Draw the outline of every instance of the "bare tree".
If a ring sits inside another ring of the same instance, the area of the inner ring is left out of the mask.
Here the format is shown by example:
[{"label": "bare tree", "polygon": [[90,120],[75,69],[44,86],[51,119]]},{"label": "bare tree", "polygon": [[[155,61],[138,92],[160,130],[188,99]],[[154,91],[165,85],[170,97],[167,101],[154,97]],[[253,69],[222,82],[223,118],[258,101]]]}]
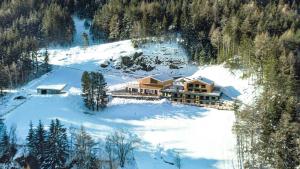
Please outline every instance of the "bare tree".
[{"label": "bare tree", "polygon": [[177,168],[180,169],[182,168],[182,161],[181,156],[179,152],[177,152],[174,159],[174,163]]},{"label": "bare tree", "polygon": [[113,169],[113,164],[115,160],[113,149],[113,144],[111,140],[111,136],[107,136],[105,146],[105,150],[107,153],[109,161],[109,165],[110,169]]},{"label": "bare tree", "polygon": [[77,134],[76,133],[75,148],[75,155],[73,160],[74,160],[77,167],[80,168],[90,168],[88,169],[94,168],[98,168],[98,163],[95,155],[93,152],[94,147],[96,144],[90,135],[88,134],[83,126],[81,126],[81,127]]},{"label": "bare tree", "polygon": [[108,136],[107,136],[106,140],[107,148],[111,149],[112,151],[116,156],[119,163],[120,167],[124,167],[126,162],[129,160],[131,153],[136,149],[140,142],[140,139],[137,138],[137,136],[132,134],[128,132],[123,130],[118,130],[120,131],[116,131],[112,134]]}]

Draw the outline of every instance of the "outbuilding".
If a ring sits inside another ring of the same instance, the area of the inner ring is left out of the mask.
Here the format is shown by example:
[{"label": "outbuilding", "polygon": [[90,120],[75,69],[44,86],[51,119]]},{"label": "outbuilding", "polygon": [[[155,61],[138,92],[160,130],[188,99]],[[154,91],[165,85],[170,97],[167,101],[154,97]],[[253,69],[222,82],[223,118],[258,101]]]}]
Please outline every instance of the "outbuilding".
[{"label": "outbuilding", "polygon": [[63,90],[66,86],[66,84],[58,84],[54,85],[41,85],[37,87],[37,93],[40,94],[60,94],[64,91]]}]

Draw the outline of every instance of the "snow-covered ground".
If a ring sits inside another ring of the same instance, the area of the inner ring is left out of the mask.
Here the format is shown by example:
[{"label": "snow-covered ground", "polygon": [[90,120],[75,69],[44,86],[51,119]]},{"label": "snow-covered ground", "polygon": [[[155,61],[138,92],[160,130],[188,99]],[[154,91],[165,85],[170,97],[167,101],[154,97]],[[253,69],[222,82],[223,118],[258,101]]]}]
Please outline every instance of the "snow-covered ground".
[{"label": "snow-covered ground", "polygon": [[[171,103],[165,100],[155,101],[149,101],[118,99],[113,99],[104,111],[92,113],[85,108],[81,97],[81,85],[80,80],[83,71],[101,71],[104,75],[110,90],[118,88],[143,76],[154,74],[168,74],[174,76],[203,76],[212,80],[217,84],[224,87],[223,92],[232,97],[236,97],[246,102],[251,101],[254,89],[248,81],[240,79],[240,71],[232,72],[221,65],[199,67],[187,64],[178,69],[170,70],[168,66],[160,65],[150,72],[140,71],[126,73],[108,66],[107,68],[100,68],[99,64],[112,59],[117,59],[121,56],[132,54],[137,51],[141,51],[149,56],[160,56],[170,52],[175,57],[182,57],[184,61],[187,57],[176,42],[159,44],[149,44],[137,49],[133,48],[130,40],[91,46],[87,48],[75,47],[63,49],[49,49],[50,57],[50,63],[54,65],[52,71],[20,88],[0,103],[0,113],[5,115],[4,117],[8,126],[16,125],[20,143],[24,142],[29,128],[30,120],[36,125],[41,119],[45,124],[49,124],[50,120],[57,118],[61,120],[66,127],[76,127],[85,126],[92,136],[96,139],[104,139],[106,135],[116,129],[125,129],[138,135],[141,139],[143,144],[135,154],[137,169],[175,169],[175,165],[170,165],[164,161],[172,162],[174,157],[174,150],[182,155],[182,169],[208,169],[215,168],[232,169],[235,163],[234,154],[235,137],[232,132],[232,127],[234,120],[234,115],[233,111],[227,111],[176,104]],[[54,85],[57,84],[68,84],[63,95],[38,95],[35,88],[40,85]],[[14,100],[13,97],[22,95],[28,98],[24,100]],[[180,50],[174,53],[175,48]]]}]

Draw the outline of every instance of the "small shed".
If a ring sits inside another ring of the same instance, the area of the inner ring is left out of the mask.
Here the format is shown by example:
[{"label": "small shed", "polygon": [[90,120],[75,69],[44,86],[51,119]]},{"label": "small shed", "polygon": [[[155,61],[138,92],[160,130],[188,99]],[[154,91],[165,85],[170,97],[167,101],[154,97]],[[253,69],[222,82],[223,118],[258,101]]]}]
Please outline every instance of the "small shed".
[{"label": "small shed", "polygon": [[58,84],[56,85],[42,85],[37,87],[37,93],[40,94],[61,94],[63,90],[66,86],[66,84]]}]

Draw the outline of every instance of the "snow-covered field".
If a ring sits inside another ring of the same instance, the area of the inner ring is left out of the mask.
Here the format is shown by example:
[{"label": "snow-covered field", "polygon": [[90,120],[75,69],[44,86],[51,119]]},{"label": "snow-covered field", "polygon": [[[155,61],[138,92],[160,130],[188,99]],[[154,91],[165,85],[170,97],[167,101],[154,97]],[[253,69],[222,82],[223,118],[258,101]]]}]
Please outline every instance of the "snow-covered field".
[{"label": "snow-covered field", "polygon": [[[85,49],[78,47],[74,47],[66,49],[49,49],[50,61],[54,66],[52,71],[20,88],[0,103],[0,113],[5,115],[4,117],[8,126],[16,125],[20,143],[25,140],[28,130],[30,120],[36,125],[41,119],[45,124],[49,124],[50,120],[57,118],[61,120],[66,127],[76,127],[85,126],[92,136],[96,139],[104,139],[106,135],[116,129],[126,129],[138,135],[142,140],[142,145],[136,153],[137,169],[175,169],[175,167],[163,161],[173,161],[174,151],[181,152],[183,169],[199,169],[222,168],[229,169],[233,168],[235,138],[232,132],[232,127],[234,120],[234,113],[230,111],[224,111],[177,104],[173,104],[165,100],[155,101],[144,101],[120,99],[113,99],[104,111],[93,113],[86,113],[89,111],[84,107],[81,95],[81,75],[84,70],[91,71],[99,70],[103,73],[110,89],[115,89],[140,77],[153,74],[164,74],[188,76],[203,76],[212,80],[217,84],[223,86],[223,92],[232,97],[236,97],[246,102],[251,101],[254,89],[248,81],[239,78],[240,72],[231,72],[222,65],[198,67],[193,65],[186,65],[179,69],[170,69],[163,65],[158,66],[151,72],[140,71],[125,73],[121,70],[114,69],[110,66],[106,68],[100,68],[99,64],[110,59],[117,59],[123,55],[131,54],[138,50],[143,51],[149,55],[161,55],[165,53],[157,53],[158,47],[151,44],[139,49],[134,49],[130,40],[91,46]],[[48,84],[68,84],[63,95],[37,95],[36,86]],[[160,44],[166,52],[170,53],[175,49],[179,49],[177,57],[187,57],[176,42]],[[28,98],[24,101],[13,100],[13,97],[22,95]]]}]

